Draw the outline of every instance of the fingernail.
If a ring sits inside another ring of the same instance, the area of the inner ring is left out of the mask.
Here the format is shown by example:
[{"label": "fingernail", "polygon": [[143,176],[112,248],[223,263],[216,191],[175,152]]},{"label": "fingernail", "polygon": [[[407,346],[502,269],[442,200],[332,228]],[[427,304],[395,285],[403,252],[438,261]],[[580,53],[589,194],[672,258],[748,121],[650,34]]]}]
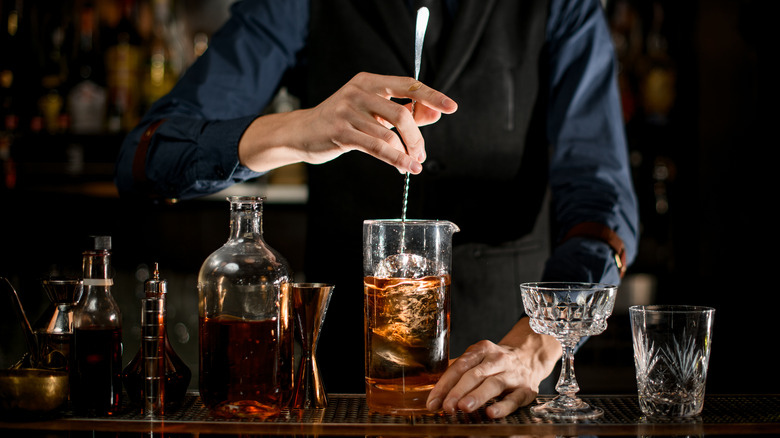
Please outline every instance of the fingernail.
[{"label": "fingernail", "polygon": [[418,162],[415,161],[414,163],[413,161],[410,167],[411,171],[416,174],[421,172],[422,170],[422,165]]},{"label": "fingernail", "polygon": [[452,400],[454,399],[447,399],[446,398],[442,405],[442,409],[448,412],[455,412],[456,410],[456,401]]},{"label": "fingernail", "polygon": [[476,403],[475,399],[471,397],[466,397],[463,400],[465,410],[472,411]]},{"label": "fingernail", "polygon": [[440,399],[438,398],[434,398],[428,402],[426,406],[429,411],[434,411],[438,409],[440,405]]}]

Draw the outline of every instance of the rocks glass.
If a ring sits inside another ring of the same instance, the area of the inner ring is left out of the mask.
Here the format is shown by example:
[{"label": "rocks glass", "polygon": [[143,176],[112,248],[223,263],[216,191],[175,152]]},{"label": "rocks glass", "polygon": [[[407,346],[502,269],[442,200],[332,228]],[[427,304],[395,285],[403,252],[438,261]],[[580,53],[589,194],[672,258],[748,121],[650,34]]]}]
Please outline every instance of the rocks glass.
[{"label": "rocks glass", "polygon": [[633,306],[629,309],[632,328],[634,355],[640,410],[649,417],[671,418],[692,417],[702,413],[708,364],[710,354],[713,322],[715,309],[709,307],[693,306],[654,305],[652,306]]}]

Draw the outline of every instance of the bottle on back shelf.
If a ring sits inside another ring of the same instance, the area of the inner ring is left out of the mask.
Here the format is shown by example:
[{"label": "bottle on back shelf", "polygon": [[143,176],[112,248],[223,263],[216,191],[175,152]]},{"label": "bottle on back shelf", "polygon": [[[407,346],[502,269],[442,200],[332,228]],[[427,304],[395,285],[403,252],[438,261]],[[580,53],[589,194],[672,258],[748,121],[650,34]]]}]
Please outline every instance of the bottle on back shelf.
[{"label": "bottle on back shelf", "polygon": [[100,54],[95,31],[96,23],[96,16],[94,8],[87,3],[79,13],[78,28],[78,35],[73,63],[70,73],[70,89],[67,98],[67,109],[70,116],[71,132],[75,134],[97,134],[103,131],[106,111],[107,95],[105,80],[105,68]]},{"label": "bottle on back shelf", "polygon": [[132,19],[134,4],[132,0],[123,0],[119,21],[104,29],[107,45],[105,53],[105,63],[108,92],[107,127],[108,131],[113,133],[130,131],[137,123],[140,115],[139,105],[141,90],[139,80],[141,52],[141,42],[140,37]]},{"label": "bottle on back shelf", "polygon": [[69,52],[67,48],[71,46],[72,30],[70,17],[71,9],[63,3],[47,5],[39,10],[39,21],[38,26],[41,32],[41,41],[42,65],[40,83],[40,91],[38,102],[40,113],[43,118],[44,130],[51,134],[61,134],[68,126],[65,104],[67,81],[69,74]]},{"label": "bottle on back shelf", "polygon": [[169,0],[152,0],[148,5],[151,9],[150,14],[152,18],[146,45],[146,61],[144,66],[143,85],[143,104],[147,109],[157,100],[169,92],[178,79],[185,67],[189,62],[185,54],[189,52],[184,46],[185,36],[180,22],[177,20],[173,3]]},{"label": "bottle on back shelf", "polygon": [[19,42],[18,29],[21,14],[15,2],[4,1],[0,6],[0,58],[0,192],[14,188],[16,181],[15,165],[12,156],[12,148],[15,132],[18,125],[18,117],[16,99],[17,87],[15,81],[18,71]]}]

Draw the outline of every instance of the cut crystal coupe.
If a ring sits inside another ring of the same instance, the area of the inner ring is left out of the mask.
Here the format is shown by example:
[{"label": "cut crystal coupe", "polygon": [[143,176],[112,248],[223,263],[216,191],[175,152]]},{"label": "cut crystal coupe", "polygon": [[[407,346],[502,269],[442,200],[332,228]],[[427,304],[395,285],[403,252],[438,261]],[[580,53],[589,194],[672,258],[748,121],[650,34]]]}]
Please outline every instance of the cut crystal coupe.
[{"label": "cut crystal coupe", "polygon": [[554,336],[562,345],[562,367],[556,390],[559,394],[549,402],[531,407],[531,411],[534,415],[551,418],[575,420],[596,418],[604,413],[601,409],[588,404],[575,395],[580,389],[575,376],[573,360],[575,348],[583,337],[597,335],[603,332],[607,326],[607,319],[613,310],[617,288],[613,285],[594,283],[560,282],[521,283],[521,294],[526,313],[530,318],[530,325],[534,332]]}]

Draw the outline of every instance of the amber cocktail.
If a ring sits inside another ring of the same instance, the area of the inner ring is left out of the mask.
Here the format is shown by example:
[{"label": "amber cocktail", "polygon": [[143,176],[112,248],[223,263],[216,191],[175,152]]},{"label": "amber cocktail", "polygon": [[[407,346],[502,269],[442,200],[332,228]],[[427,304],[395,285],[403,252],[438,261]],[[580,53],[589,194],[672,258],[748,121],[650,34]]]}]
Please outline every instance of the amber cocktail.
[{"label": "amber cocktail", "polygon": [[451,236],[459,229],[448,221],[385,220],[364,222],[364,256],[365,364],[366,398],[369,409],[376,412],[402,415],[427,412],[426,401],[429,393],[447,367],[449,358]]}]

